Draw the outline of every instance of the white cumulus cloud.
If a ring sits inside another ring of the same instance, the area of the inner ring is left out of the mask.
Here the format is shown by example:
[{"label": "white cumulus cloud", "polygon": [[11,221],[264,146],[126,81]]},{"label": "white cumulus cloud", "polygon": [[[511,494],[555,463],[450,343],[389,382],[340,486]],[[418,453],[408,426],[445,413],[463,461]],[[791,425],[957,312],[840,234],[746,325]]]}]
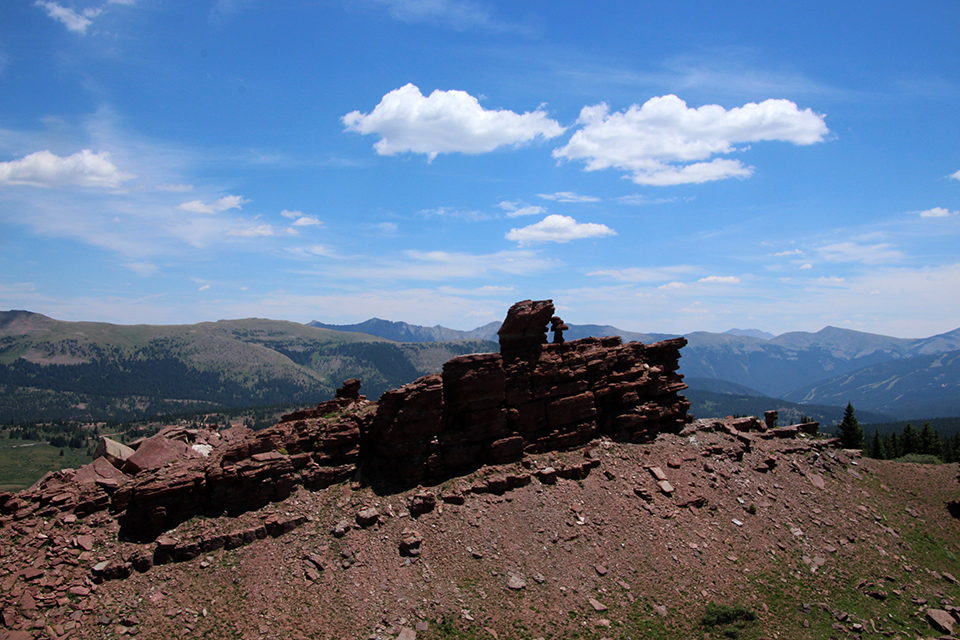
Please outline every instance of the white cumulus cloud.
[{"label": "white cumulus cloud", "polygon": [[577,123],[583,127],[575,133],[567,144],[553,152],[554,157],[569,160],[585,160],[587,171],[614,168],[629,172],[634,183],[646,185],[668,185],[697,183],[751,175],[754,170],[738,161],[711,157],[734,152],[736,144],[763,141],[782,141],[800,145],[807,145],[822,141],[829,131],[822,116],[809,109],[801,110],[792,101],[772,99],[727,110],[718,104],[689,108],[684,101],[674,95],[651,98],[641,106],[633,105],[624,112],[611,113],[605,103],[583,108]]},{"label": "white cumulus cloud", "polygon": [[549,215],[539,222],[526,227],[512,229],[505,235],[506,239],[523,244],[528,244],[542,242],[558,242],[563,243],[579,239],[617,235],[614,230],[604,225],[595,223],[579,223],[572,217],[560,215]]},{"label": "white cumulus cloud", "polygon": [[87,149],[66,157],[60,157],[46,150],[33,153],[19,160],[0,162],[0,185],[28,185],[42,187],[54,187],[73,186],[118,188],[126,181],[137,176],[122,171],[110,161],[110,154],[106,152],[94,153]]},{"label": "white cumulus cloud", "polygon": [[941,207],[935,207],[928,210],[920,211],[919,213],[920,217],[925,218],[937,218],[948,217],[953,215],[949,210]]},{"label": "white cumulus cloud", "polygon": [[739,284],[741,279],[731,276],[708,276],[698,280],[699,283],[718,284]]},{"label": "white cumulus cloud", "polygon": [[958,170],[958,171],[950,175],[949,177],[957,180],[960,180],[960,170]]},{"label": "white cumulus cloud", "polygon": [[177,209],[193,213],[208,214],[214,214],[234,208],[240,209],[242,205],[250,202],[241,196],[229,195],[209,203],[198,200],[191,201],[183,203],[177,206]]},{"label": "white cumulus cloud", "polygon": [[406,152],[426,154],[431,161],[439,154],[457,152],[471,154],[488,152],[505,145],[519,145],[540,137],[548,139],[561,135],[565,129],[541,110],[519,114],[506,110],[485,110],[477,99],[463,91],[453,90],[447,91],[435,90],[426,98],[414,84],[408,84],[387,94],[369,115],[355,111],[343,116],[342,120],[347,130],[363,134],[377,134],[381,139],[373,146],[379,155],[391,155]]}]

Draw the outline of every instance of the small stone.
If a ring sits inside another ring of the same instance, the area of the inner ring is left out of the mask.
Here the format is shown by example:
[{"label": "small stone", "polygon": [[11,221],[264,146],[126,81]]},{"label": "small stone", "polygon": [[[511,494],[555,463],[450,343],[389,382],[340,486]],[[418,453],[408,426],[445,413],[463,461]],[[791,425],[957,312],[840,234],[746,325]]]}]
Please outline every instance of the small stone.
[{"label": "small stone", "polygon": [[818,489],[825,490],[825,484],[823,476],[816,474],[808,474],[808,478],[813,485]]},{"label": "small stone", "polygon": [[27,582],[28,581],[36,580],[44,575],[43,571],[33,567],[29,567],[21,572],[21,574]]},{"label": "small stone", "polygon": [[346,520],[341,520],[332,528],[331,532],[334,537],[341,538],[352,528],[351,524]]},{"label": "small stone", "polygon": [[425,513],[432,511],[437,506],[437,500],[436,495],[430,492],[423,491],[415,494],[410,498],[409,510],[412,517],[416,518]]},{"label": "small stone", "polygon": [[658,482],[661,481],[666,481],[667,477],[660,467],[656,466],[649,467],[650,472]]},{"label": "small stone", "polygon": [[380,514],[377,509],[372,507],[361,510],[357,513],[355,518],[358,525],[364,528],[371,526],[377,523]]},{"label": "small stone", "polygon": [[598,575],[602,576],[606,575],[608,571],[606,567],[605,566],[601,564],[597,564],[594,568]]},{"label": "small stone", "polygon": [[525,579],[521,576],[515,575],[511,575],[507,581],[507,587],[513,590],[520,590],[524,589],[527,585]]},{"label": "small stone", "polygon": [[403,627],[400,632],[396,639],[397,640],[416,640],[417,634],[413,629]]},{"label": "small stone", "polygon": [[94,540],[92,536],[88,535],[78,535],[74,541],[74,545],[84,551],[92,551],[94,544]]},{"label": "small stone", "polygon": [[654,608],[655,610],[660,616],[665,617],[668,615],[668,610],[666,606],[664,605],[655,605]]},{"label": "small stone", "polygon": [[410,557],[419,557],[422,552],[423,537],[418,533],[414,531],[403,531],[403,537],[399,545],[399,551],[401,556]]},{"label": "small stone", "polygon": [[536,472],[536,477],[544,484],[554,484],[557,480],[557,472],[555,468],[551,467],[546,467]]},{"label": "small stone", "polygon": [[600,612],[605,611],[609,608],[594,598],[589,598],[588,601],[595,611]]}]

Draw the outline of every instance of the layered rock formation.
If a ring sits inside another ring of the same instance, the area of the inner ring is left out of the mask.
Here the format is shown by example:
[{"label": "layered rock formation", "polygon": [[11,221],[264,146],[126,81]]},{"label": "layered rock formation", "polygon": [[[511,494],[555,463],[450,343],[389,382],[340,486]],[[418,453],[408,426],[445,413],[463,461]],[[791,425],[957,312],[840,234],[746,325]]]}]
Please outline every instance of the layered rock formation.
[{"label": "layered rock formation", "polygon": [[0,500],[3,512],[15,518],[55,511],[75,511],[79,516],[110,508],[117,515],[123,537],[148,540],[196,515],[238,514],[287,498],[296,486],[319,489],[355,476],[359,471],[383,490],[401,489],[465,474],[482,466],[516,462],[526,454],[577,448],[602,435],[617,441],[643,442],[662,432],[678,433],[688,421],[689,403],[678,393],[687,387],[676,372],[684,337],[652,344],[624,343],[617,337],[547,342],[548,323],[560,334],[565,326],[555,315],[552,301],[524,301],[512,306],[500,331],[501,352],[461,356],[446,363],[441,374],[428,375],[383,396],[374,404],[359,395],[360,380],[347,380],[334,398],[310,410],[291,413],[270,429],[243,434],[167,431],[141,443],[134,453],[103,443],[104,457],[78,472],[51,473],[29,491]]},{"label": "layered rock formation", "polygon": [[[687,387],[676,372],[684,337],[647,345],[636,342],[623,344],[619,337],[593,338],[547,344],[547,325],[555,319],[552,301],[524,301],[512,306],[499,332],[501,352],[457,357],[444,365],[442,374],[429,375],[381,397],[377,412],[362,438],[364,473],[384,482],[405,486],[461,475],[486,464],[502,464],[518,460],[525,454],[582,446],[601,434],[619,441],[640,442],[663,432],[678,432],[688,420],[689,403],[677,393]],[[552,323],[556,329],[564,326],[561,321]]]}]

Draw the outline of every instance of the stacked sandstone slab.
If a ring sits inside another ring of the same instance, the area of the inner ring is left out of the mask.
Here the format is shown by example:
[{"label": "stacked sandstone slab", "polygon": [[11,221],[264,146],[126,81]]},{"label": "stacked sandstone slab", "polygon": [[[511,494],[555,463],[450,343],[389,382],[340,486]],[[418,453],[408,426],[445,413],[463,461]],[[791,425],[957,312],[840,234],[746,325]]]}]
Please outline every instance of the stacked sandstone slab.
[{"label": "stacked sandstone slab", "polygon": [[687,387],[677,372],[680,350],[687,342],[682,337],[646,345],[634,341],[624,345],[619,337],[594,338],[547,344],[547,325],[555,315],[552,301],[524,301],[513,305],[500,331],[501,353],[462,356],[445,363],[442,374],[429,375],[381,397],[377,413],[362,435],[363,472],[381,481],[402,486],[434,482],[471,471],[486,464],[503,464],[519,460],[525,454],[579,447],[601,435],[620,441],[643,442],[662,432],[679,432],[688,421],[689,403],[678,393]]},{"label": "stacked sandstone slab", "polygon": [[[355,474],[359,455],[360,423],[368,419],[364,409],[373,406],[355,392],[345,397],[339,393],[337,398],[320,404],[316,408],[287,415],[276,425],[229,444],[203,461],[182,460],[152,472],[138,476],[118,489],[113,496],[113,509],[118,512],[123,535],[132,539],[149,539],[197,515],[237,515],[287,498],[298,485],[317,490],[348,479]],[[344,388],[349,388],[354,381],[347,381]]]}]

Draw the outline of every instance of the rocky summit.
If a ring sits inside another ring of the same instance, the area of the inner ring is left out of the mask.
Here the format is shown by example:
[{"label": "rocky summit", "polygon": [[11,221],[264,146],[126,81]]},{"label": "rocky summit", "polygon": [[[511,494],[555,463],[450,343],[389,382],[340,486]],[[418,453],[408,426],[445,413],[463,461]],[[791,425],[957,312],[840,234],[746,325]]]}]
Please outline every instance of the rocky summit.
[{"label": "rocky summit", "polygon": [[565,326],[549,300],[514,304],[500,330],[500,353],[463,356],[372,404],[360,394],[361,380],[347,380],[334,398],[261,431],[169,429],[127,448],[105,438],[93,464],[47,475],[23,493],[0,495],[0,638],[153,638],[545,638],[752,637],[756,638],[941,637],[959,624],[960,489],[956,465],[921,466],[863,459],[834,440],[817,436],[817,424],[777,426],[777,416],[693,420],[681,392],[686,387],[677,372],[683,338],[645,345],[613,338],[563,340]]}]

